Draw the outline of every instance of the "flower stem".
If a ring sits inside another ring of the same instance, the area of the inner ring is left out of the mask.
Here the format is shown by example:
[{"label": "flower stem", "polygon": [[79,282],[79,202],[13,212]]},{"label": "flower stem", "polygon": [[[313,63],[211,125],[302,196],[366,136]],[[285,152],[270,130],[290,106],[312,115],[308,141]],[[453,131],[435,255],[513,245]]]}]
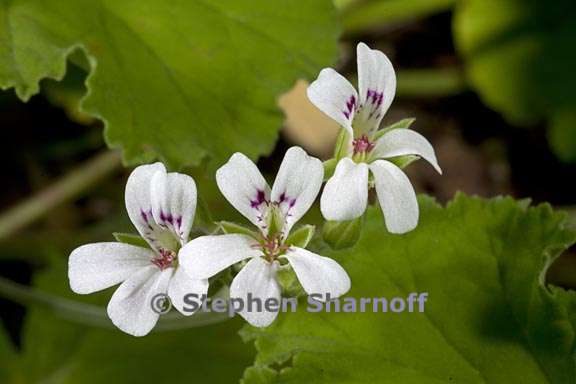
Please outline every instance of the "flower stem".
[{"label": "flower stem", "polygon": [[120,168],[121,162],[119,153],[115,151],[105,151],[77,167],[61,179],[48,187],[8,210],[0,215],[0,240],[7,238],[42,217],[61,204],[73,198],[87,190],[112,172]]},{"label": "flower stem", "polygon": [[[0,276],[0,295],[23,305],[35,305],[49,309],[57,316],[66,320],[84,325],[103,328],[115,328],[106,313],[106,309],[100,306],[83,303],[61,297],[34,289],[25,285],[19,284]],[[185,317],[173,311],[161,317],[154,331],[164,331],[198,327],[204,326],[225,321],[229,318],[227,313],[205,312],[199,312],[189,317]]]}]

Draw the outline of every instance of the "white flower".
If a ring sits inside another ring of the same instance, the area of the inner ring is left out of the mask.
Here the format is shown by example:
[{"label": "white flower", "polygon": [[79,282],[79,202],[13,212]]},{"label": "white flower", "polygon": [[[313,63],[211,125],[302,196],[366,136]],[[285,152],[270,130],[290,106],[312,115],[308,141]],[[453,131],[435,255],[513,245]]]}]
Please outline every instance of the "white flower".
[{"label": "white flower", "polygon": [[197,195],[195,182],[190,176],[177,173],[167,173],[165,167],[160,163],[138,166],[131,174],[127,182],[125,194],[126,206],[130,219],[140,234],[148,243],[152,249],[118,242],[108,242],[88,244],[75,249],[70,255],[68,272],[71,289],[78,294],[87,294],[102,290],[121,283],[108,304],[107,311],[112,322],[122,331],[135,336],[143,336],[150,332],[159,318],[159,314],[152,310],[151,299],[158,294],[167,294],[176,308],[186,316],[192,313],[183,311],[185,294],[194,293],[200,296],[207,292],[208,280],[189,278],[177,264],[178,251],[188,240],[195,214]]},{"label": "white flower", "polygon": [[393,233],[404,233],[416,228],[419,212],[415,192],[409,180],[399,167],[385,159],[408,155],[417,155],[427,160],[441,174],[433,148],[423,136],[409,129],[394,129],[384,133],[378,131],[379,125],[394,97],[396,89],[396,79],[394,70],[390,61],[382,52],[371,49],[361,42],[357,47],[357,58],[359,94],[347,80],[331,68],[325,68],[307,90],[308,97],[318,108],[345,128],[348,133],[347,154],[338,163],[334,174],[328,181],[321,197],[321,212],[326,219],[339,221],[355,219],[363,214],[367,205],[368,195],[369,169],[372,173],[375,187],[388,230]]},{"label": "white flower", "polygon": [[[219,188],[228,201],[260,230],[260,240],[244,234],[229,234],[196,238],[182,248],[180,260],[183,268],[192,276],[203,279],[211,277],[230,266],[243,260],[250,259],[233,280],[230,289],[230,298],[240,298],[246,304],[249,295],[263,303],[268,298],[281,299],[281,289],[276,279],[276,272],[282,263],[289,262],[304,289],[309,294],[330,295],[334,298],[346,293],[350,287],[350,279],[342,267],[332,259],[318,255],[299,247],[287,245],[285,241],[291,228],[305,213],[313,203],[321,187],[323,176],[323,167],[320,161],[307,155],[301,148],[293,147],[287,151],[271,190],[253,162],[241,153],[234,154],[227,163],[217,171],[216,177]],[[277,311],[249,311],[245,308],[239,312],[250,324],[260,327],[270,325],[277,315]]]}]

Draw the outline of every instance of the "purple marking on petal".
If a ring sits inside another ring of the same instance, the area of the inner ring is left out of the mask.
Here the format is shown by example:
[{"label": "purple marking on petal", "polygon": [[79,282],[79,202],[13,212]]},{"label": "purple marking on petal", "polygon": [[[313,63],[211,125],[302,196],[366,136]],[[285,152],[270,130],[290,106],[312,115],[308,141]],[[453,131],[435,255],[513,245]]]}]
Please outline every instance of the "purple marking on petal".
[{"label": "purple marking on petal", "polygon": [[366,100],[370,105],[370,107],[367,119],[379,118],[381,115],[379,112],[381,106],[383,102],[383,92],[380,92],[374,89],[367,89],[367,95]]},{"label": "purple marking on petal", "polygon": [[291,198],[285,194],[287,193],[285,192],[283,192],[278,198],[278,200],[273,202],[273,204],[280,206],[282,203],[287,203],[289,207],[292,207],[294,205],[295,199]]},{"label": "purple marking on petal", "polygon": [[252,208],[258,208],[259,205],[267,201],[266,198],[265,194],[263,190],[259,190],[258,189],[256,198],[255,200],[251,200],[250,203]]},{"label": "purple marking on petal", "polygon": [[355,107],[356,101],[355,97],[353,94],[348,100],[346,104],[346,105],[348,112],[352,112],[354,105]]},{"label": "purple marking on petal", "polygon": [[343,110],[342,112],[346,118],[346,119],[350,119],[351,116],[353,111],[356,109],[356,97],[353,95],[351,95],[346,102],[346,110]]},{"label": "purple marking on petal", "polygon": [[382,104],[383,98],[383,92],[380,92],[376,90],[370,89],[368,89],[366,99],[372,104],[379,106]]},{"label": "purple marking on petal", "polygon": [[145,211],[142,208],[140,211],[141,217],[144,221],[144,222],[151,231],[155,230],[154,229],[150,223],[149,219],[152,214],[151,210]]},{"label": "purple marking on petal", "polygon": [[168,213],[164,213],[163,211],[160,211],[160,220],[161,222],[159,224],[164,227],[168,227],[166,223],[171,224],[173,224],[173,217],[172,215]]}]

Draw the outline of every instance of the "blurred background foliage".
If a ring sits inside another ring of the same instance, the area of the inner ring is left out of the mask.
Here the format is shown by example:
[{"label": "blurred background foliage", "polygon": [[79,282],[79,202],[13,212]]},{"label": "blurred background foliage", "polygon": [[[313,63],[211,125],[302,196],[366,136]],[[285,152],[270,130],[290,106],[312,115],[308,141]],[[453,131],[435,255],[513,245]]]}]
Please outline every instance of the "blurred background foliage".
[{"label": "blurred background foliage", "polygon": [[[130,126],[132,135],[139,138],[124,157],[133,162],[151,158],[154,153],[194,176],[214,219],[237,219],[237,214],[224,203],[209,171],[215,167],[204,154],[215,150],[208,145],[211,131],[222,127],[226,145],[218,149],[218,161],[237,149],[249,152],[270,175],[274,173],[287,147],[297,143],[321,158],[328,158],[339,127],[316,110],[305,97],[306,86],[322,67],[331,65],[355,81],[355,45],[360,40],[388,54],[398,73],[398,94],[384,123],[416,116],[415,128],[432,141],[445,173],[441,178],[420,161],[407,169],[419,192],[429,193],[445,203],[458,191],[484,196],[505,194],[545,202],[576,214],[576,184],[570,182],[576,168],[576,86],[572,71],[576,66],[576,2],[561,0],[336,0],[334,10],[328,1],[317,1],[301,9],[299,3],[283,2],[277,14],[266,8],[260,12],[247,2],[238,2],[214,20],[214,27],[229,27],[227,34],[214,37],[205,30],[204,46],[229,51],[219,57],[216,72],[225,75],[214,93],[204,92],[212,77],[203,80],[200,75],[212,68],[210,59],[195,66],[192,78],[201,79],[200,89],[188,76],[182,83],[191,98],[208,112],[215,101],[229,103],[231,111],[213,110],[202,124],[204,137],[197,139],[193,130],[198,126],[190,105],[180,111],[163,106],[164,93],[173,94],[174,84],[156,83],[157,62],[152,69],[140,68],[147,56],[123,56],[132,69],[125,74],[91,80],[95,95],[87,109],[81,105],[91,64],[78,52],[63,67],[68,54],[63,45],[75,27],[57,27],[52,38],[32,45],[47,44],[63,62],[44,74],[66,74],[60,81],[43,79],[37,95],[22,84],[39,80],[39,68],[20,84],[20,96],[31,97],[25,104],[15,94],[9,72],[0,69],[0,113],[3,183],[0,203],[0,383],[75,383],[111,381],[126,383],[148,381],[191,382],[195,373],[205,382],[235,382],[254,359],[254,348],[238,341],[239,320],[195,329],[168,318],[157,333],[138,341],[113,329],[99,310],[110,295],[109,291],[89,298],[71,294],[66,279],[66,260],[71,249],[86,242],[112,240],[112,232],[133,232],[124,210],[123,187],[127,175],[118,152],[108,150],[103,135],[103,121],[92,116],[108,109],[113,118],[106,120],[119,132],[112,144],[121,144],[131,95],[109,101],[117,84],[133,83],[133,97],[142,98],[147,118]],[[576,287],[574,255],[567,251],[550,270],[549,280],[564,287]],[[16,16],[14,26],[26,28],[26,12],[45,10],[43,2],[0,1],[0,14]],[[171,36],[177,46],[166,43],[172,66],[190,49],[186,38]],[[9,61],[10,25],[0,20],[0,64]],[[157,124],[170,113],[179,113],[177,139],[159,136],[167,128]],[[281,37],[296,33],[282,50],[257,31],[268,31]],[[156,31],[146,18],[152,8],[130,15],[141,30]],[[299,66],[290,59],[295,52],[312,59]],[[41,20],[55,23],[57,11],[42,13]],[[186,73],[186,64],[202,56],[191,56],[182,62],[178,74]],[[119,63],[95,68],[103,77]],[[258,144],[241,135],[253,127]],[[232,35],[234,43],[251,49],[242,54],[228,41]],[[240,19],[244,26],[230,27],[226,18]],[[89,52],[97,57],[103,47],[92,44]],[[308,216],[311,223],[320,221],[317,209]],[[192,23],[203,14],[189,8]],[[106,35],[97,33],[91,42],[106,41]],[[211,16],[200,0],[191,3]],[[176,152],[163,152],[178,140]],[[130,2],[123,2],[121,12],[130,10]],[[22,55],[37,47],[22,46]],[[82,1],[69,8],[82,10]],[[142,148],[153,150],[142,157]],[[65,12],[68,21],[76,16]],[[260,65],[250,76],[244,74]],[[290,17],[281,14],[290,9]]]}]

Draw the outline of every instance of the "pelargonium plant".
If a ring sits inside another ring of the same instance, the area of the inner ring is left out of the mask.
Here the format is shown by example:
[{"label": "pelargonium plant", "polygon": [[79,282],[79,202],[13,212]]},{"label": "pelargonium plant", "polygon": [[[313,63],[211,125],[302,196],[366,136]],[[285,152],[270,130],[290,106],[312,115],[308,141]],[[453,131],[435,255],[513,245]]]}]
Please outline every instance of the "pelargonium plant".
[{"label": "pelargonium plant", "polygon": [[[197,202],[196,184],[191,177],[180,173],[170,173],[159,163],[137,167],[128,178],[125,196],[128,215],[144,242],[125,241],[88,244],[73,250],[69,260],[69,278],[72,291],[86,295],[119,284],[108,305],[108,314],[114,324],[124,332],[137,336],[147,335],[161,316],[150,305],[156,295],[166,295],[177,310],[186,316],[195,312],[184,307],[193,296],[198,301],[205,299],[210,284],[221,277],[226,269],[234,275],[229,288],[229,298],[247,300],[252,297],[263,301],[303,293],[325,299],[338,297],[349,292],[351,282],[347,272],[334,260],[306,249],[314,233],[314,227],[309,225],[291,231],[312,205],[321,189],[325,171],[321,161],[308,155],[302,148],[292,147],[286,153],[271,189],[253,161],[241,153],[234,154],[215,174],[218,187],[227,201],[257,228],[251,229],[231,222],[220,222],[221,232],[190,239]],[[394,96],[396,81],[392,65],[384,54],[361,43],[358,47],[359,95],[346,79],[330,68],[324,69],[308,89],[308,97],[320,109],[344,127],[334,158],[325,164],[337,163],[324,188],[320,201],[321,212],[327,220],[340,221],[351,220],[362,216],[367,206],[369,188],[375,188],[388,230],[394,233],[404,233],[415,228],[418,221],[418,206],[414,190],[400,167],[419,157],[426,159],[441,173],[433,149],[423,136],[407,128],[409,124],[402,122],[380,131],[379,125]],[[259,327],[269,326],[279,314],[264,307],[254,311],[244,307],[238,311],[250,324]],[[299,289],[293,290],[294,281]]]}]

